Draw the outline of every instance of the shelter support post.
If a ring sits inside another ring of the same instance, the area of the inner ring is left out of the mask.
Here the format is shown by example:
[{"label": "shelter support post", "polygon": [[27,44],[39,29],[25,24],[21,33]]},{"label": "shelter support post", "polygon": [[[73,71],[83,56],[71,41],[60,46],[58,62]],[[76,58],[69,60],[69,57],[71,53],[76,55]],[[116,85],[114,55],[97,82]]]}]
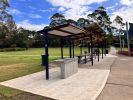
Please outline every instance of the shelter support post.
[{"label": "shelter support post", "polygon": [[61,52],[61,59],[65,58],[63,56],[63,43],[64,45],[63,41],[64,42],[62,38],[60,40]]},{"label": "shelter support post", "polygon": [[45,61],[46,65],[45,63],[46,71],[46,80],[49,80],[49,59],[48,55],[49,57],[48,50],[48,33],[49,32],[45,31],[45,58],[46,56]]},{"label": "shelter support post", "polygon": [[91,64],[93,67],[93,40],[92,33],[90,34],[91,42]]},{"label": "shelter support post", "polygon": [[100,51],[99,46],[99,42],[97,46],[98,48],[98,63],[99,61],[99,55]]},{"label": "shelter support post", "polygon": [[82,39],[80,42],[80,53],[82,56]]},{"label": "shelter support post", "polygon": [[72,58],[72,42],[70,36],[69,39],[69,57]]},{"label": "shelter support post", "polygon": [[105,42],[104,47],[105,51],[104,49],[104,54],[106,57],[106,39]]},{"label": "shelter support post", "polygon": [[73,47],[73,59],[75,55],[74,48],[74,40],[72,41]]},{"label": "shelter support post", "polygon": [[90,43],[88,41],[88,53],[90,53]]},{"label": "shelter support post", "polygon": [[102,44],[102,60],[103,58],[103,42]]}]

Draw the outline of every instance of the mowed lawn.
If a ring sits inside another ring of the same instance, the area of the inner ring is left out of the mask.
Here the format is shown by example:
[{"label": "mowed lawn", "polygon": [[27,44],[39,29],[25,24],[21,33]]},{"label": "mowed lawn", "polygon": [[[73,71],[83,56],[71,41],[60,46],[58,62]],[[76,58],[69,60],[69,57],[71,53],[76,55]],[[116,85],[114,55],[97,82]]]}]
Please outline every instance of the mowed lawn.
[{"label": "mowed lawn", "polygon": [[[0,82],[1,82],[15,78],[26,75],[37,72],[44,70],[45,70],[45,67],[41,66],[41,55],[44,54],[45,49],[43,48],[34,48],[24,51],[7,52],[0,52]],[[0,85],[0,94],[8,97],[16,95],[20,93],[22,93],[22,91],[17,90],[13,89]],[[56,59],[59,59],[61,54],[60,51],[61,51],[60,48],[49,48],[49,56],[50,62]],[[64,56],[67,57],[69,56],[69,50],[68,48],[64,48]],[[80,50],[79,48],[75,48],[75,55],[76,55],[80,54]],[[87,51],[87,48],[83,48],[83,51]]]}]

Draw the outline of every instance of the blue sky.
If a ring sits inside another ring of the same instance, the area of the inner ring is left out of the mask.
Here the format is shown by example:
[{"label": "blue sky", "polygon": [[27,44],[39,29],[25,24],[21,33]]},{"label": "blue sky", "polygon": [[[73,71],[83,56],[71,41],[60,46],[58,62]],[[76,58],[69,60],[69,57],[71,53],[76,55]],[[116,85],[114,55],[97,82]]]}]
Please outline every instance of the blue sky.
[{"label": "blue sky", "polygon": [[50,17],[55,13],[57,13],[57,12],[62,14],[68,19],[70,18],[76,20],[81,17],[82,17],[86,18],[87,14],[91,13],[92,12],[100,6],[104,6],[106,9],[112,20],[114,19],[116,15],[119,15],[124,19],[130,22],[133,22],[133,0],[9,0],[10,6],[9,10],[8,8],[9,13],[13,15],[14,19],[18,26],[20,26],[27,29],[34,30],[39,30],[43,28],[44,26],[48,25],[50,21]]}]

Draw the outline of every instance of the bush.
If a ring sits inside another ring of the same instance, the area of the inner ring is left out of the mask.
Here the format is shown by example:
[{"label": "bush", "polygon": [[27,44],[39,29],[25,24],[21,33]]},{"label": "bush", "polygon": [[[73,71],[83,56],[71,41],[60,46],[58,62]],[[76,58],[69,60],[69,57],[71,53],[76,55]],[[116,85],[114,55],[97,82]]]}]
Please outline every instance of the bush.
[{"label": "bush", "polygon": [[[115,43],[114,46],[116,47],[120,47],[120,44],[119,43]],[[130,42],[130,47],[133,48],[133,44],[131,43]],[[126,49],[128,47],[126,42],[125,45]]]},{"label": "bush", "polygon": [[18,46],[16,44],[12,44],[11,47],[12,48],[16,48]]},{"label": "bush", "polygon": [[23,51],[27,49],[25,48],[2,48],[4,49],[0,49],[0,52],[4,52],[15,51]]}]

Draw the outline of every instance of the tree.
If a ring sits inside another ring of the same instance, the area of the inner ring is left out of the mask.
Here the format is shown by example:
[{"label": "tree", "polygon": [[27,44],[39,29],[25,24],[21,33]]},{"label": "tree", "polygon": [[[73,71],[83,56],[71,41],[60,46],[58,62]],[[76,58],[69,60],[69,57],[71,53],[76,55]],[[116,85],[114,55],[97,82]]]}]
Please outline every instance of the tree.
[{"label": "tree", "polygon": [[89,21],[87,19],[83,18],[80,18],[77,20],[78,26],[83,27],[84,27],[89,24]]},{"label": "tree", "polygon": [[57,26],[63,24],[65,24],[67,22],[65,18],[62,14],[56,13],[49,19],[51,19],[50,26],[51,27]]},{"label": "tree", "polygon": [[77,25],[77,22],[71,19],[68,19],[67,22],[68,23],[73,25]]},{"label": "tree", "polygon": [[122,37],[121,36],[123,32],[122,29],[125,24],[124,24],[123,20],[120,16],[116,16],[116,17],[113,22],[116,24],[116,28],[117,27],[119,32],[118,32],[120,44],[121,52],[122,50]]},{"label": "tree", "polygon": [[13,18],[9,13],[8,15],[7,9],[9,6],[9,4],[7,0],[0,0],[0,35],[3,37],[0,37],[0,43],[1,41],[0,46],[1,47],[9,47],[11,45],[11,41],[14,35],[17,30],[17,28],[15,22],[14,23]]},{"label": "tree", "polygon": [[7,0],[0,0],[0,21],[1,25],[4,21],[7,21],[10,16],[7,12],[6,10],[9,6],[9,4]]},{"label": "tree", "polygon": [[88,14],[87,16],[88,20],[90,23],[94,23],[96,19],[95,14],[93,12],[92,14]]},{"label": "tree", "polygon": [[109,31],[107,32],[111,33],[111,29],[110,26],[111,22],[109,16],[107,14],[106,10],[102,5],[101,7],[97,7],[99,8],[92,13],[93,14],[88,14],[88,16],[87,16],[89,21],[93,22],[94,24],[94,22],[100,25],[103,29]]}]

